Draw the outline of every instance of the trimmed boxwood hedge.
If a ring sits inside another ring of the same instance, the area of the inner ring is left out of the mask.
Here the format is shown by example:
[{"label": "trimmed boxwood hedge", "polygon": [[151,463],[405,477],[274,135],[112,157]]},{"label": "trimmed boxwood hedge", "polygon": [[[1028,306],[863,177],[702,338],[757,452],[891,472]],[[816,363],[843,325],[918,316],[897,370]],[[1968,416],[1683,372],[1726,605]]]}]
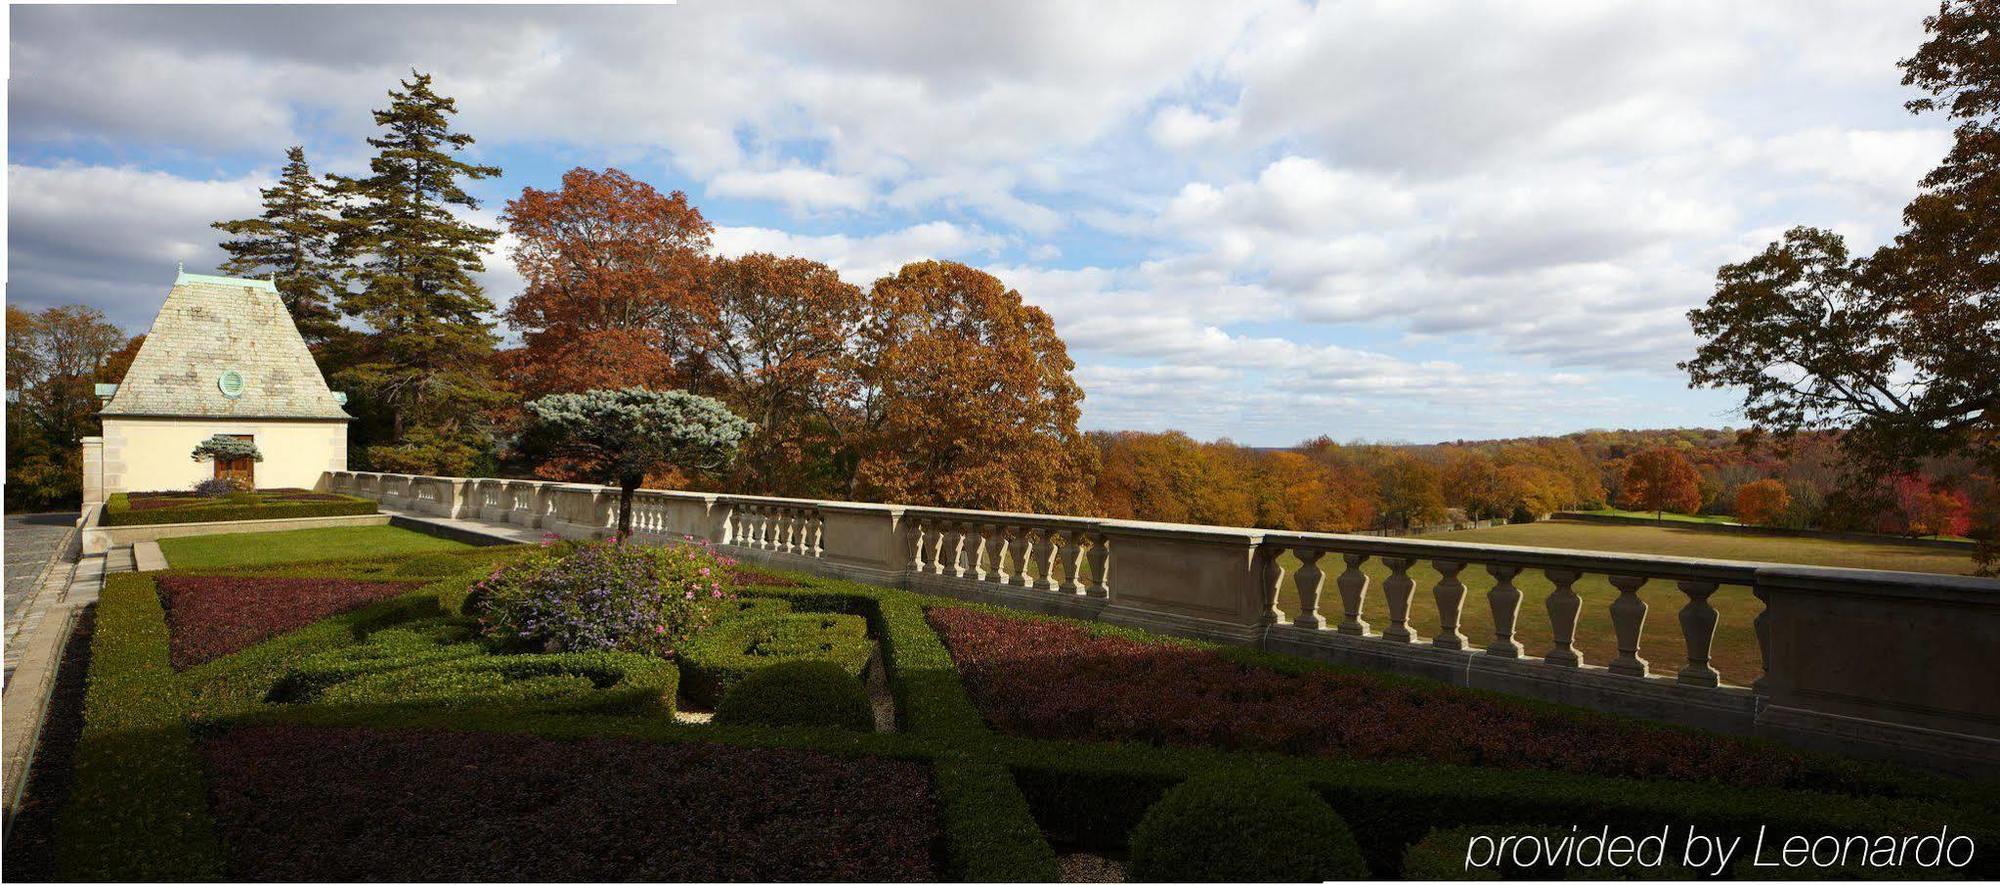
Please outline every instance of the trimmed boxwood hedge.
[{"label": "trimmed boxwood hedge", "polygon": [[1365,878],[1368,872],[1353,835],[1341,817],[1318,796],[1301,784],[1239,772],[1204,774],[1177,785],[1149,809],[1131,833],[1128,878],[1139,881],[1233,882],[1238,881],[1314,882]]},{"label": "trimmed boxwood hedge", "polygon": [[202,777],[183,714],[187,698],[169,661],[168,629],[151,577],[139,574],[110,574],[100,595],[84,709],[84,725],[74,756],[75,778],[70,798],[58,817],[58,867],[61,879],[75,881],[168,881],[214,879],[223,877],[220,849],[209,817]]},{"label": "trimmed boxwood hedge", "polygon": [[471,655],[424,662],[367,673],[321,688],[317,700],[327,704],[416,704],[454,708],[509,706],[529,706],[539,709],[581,710],[672,715],[679,671],[670,663],[653,657],[621,652],[574,652],[557,654]]},{"label": "trimmed boxwood hedge", "polygon": [[935,763],[934,776],[944,819],[948,867],[952,880],[986,882],[1053,882],[1061,877],[1055,854],[1042,832],[1008,769],[993,763],[942,757]]},{"label": "trimmed boxwood hedge", "polygon": [[867,635],[867,621],[859,616],[835,613],[793,612],[788,613],[746,614],[726,619],[695,636],[677,650],[686,678],[687,695],[697,703],[720,705],[735,686],[756,671],[782,662],[808,660],[829,662],[858,678],[874,652]]},{"label": "trimmed boxwood hedge", "polygon": [[825,660],[800,659],[780,662],[752,671],[726,694],[716,711],[715,722],[734,725],[759,725],[779,727],[828,727],[862,731],[874,728],[873,708],[863,683],[839,665]]},{"label": "trimmed boxwood hedge", "polygon": [[144,510],[133,510],[125,493],[117,493],[107,500],[100,524],[106,527],[265,519],[284,519],[375,514],[379,511],[376,501],[346,496],[337,501],[284,501],[266,500],[256,503],[233,502],[228,499],[196,499],[201,502],[182,506]]},{"label": "trimmed boxwood hedge", "polygon": [[271,690],[267,700],[286,703],[315,702],[325,689],[366,675],[413,666],[476,656],[484,653],[484,649],[470,641],[472,630],[455,619],[434,619],[377,631],[363,644],[313,653],[295,664]]}]

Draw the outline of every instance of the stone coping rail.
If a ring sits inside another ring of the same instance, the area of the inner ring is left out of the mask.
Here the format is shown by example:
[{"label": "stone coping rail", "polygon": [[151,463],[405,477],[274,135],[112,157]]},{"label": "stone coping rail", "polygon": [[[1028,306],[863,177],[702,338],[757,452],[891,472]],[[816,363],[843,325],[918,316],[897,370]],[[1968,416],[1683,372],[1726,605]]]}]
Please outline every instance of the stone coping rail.
[{"label": "stone coping rail", "polygon": [[[705,540],[749,561],[931,593],[1064,614],[1423,676],[1461,684],[1938,769],[1989,775],[2000,768],[2000,581],[1967,577],[1318,533],[699,492],[639,490],[633,500],[633,531],[641,541]],[[619,490],[575,483],[334,471],[323,475],[321,489],[370,498],[405,512],[531,528],[565,538],[603,538],[614,531]],[[1708,599],[1722,586],[1747,586],[1764,605],[1754,623],[1764,674],[1750,686],[1730,684],[1709,658],[1719,618]],[[1602,663],[1584,660],[1573,641],[1582,601],[1573,586],[1586,575],[1603,576],[1619,593],[1608,606],[1617,652]],[[1525,598],[1516,581],[1536,572],[1553,588],[1528,617],[1545,618],[1553,641],[1548,648],[1526,648],[1518,636]],[[1492,636],[1466,636],[1459,628],[1466,605],[1486,605],[1493,615]],[[1422,638],[1408,624],[1414,606],[1435,606],[1438,634]],[[1381,593],[1390,622],[1373,625],[1361,613],[1368,593]],[[1494,585],[1476,600],[1462,580],[1470,568],[1486,572]],[[1289,618],[1277,603],[1288,584],[1297,593],[1299,614]],[[1439,575],[1422,589],[1410,572],[1422,563]],[[1362,568],[1373,559],[1390,572],[1379,586]]]}]

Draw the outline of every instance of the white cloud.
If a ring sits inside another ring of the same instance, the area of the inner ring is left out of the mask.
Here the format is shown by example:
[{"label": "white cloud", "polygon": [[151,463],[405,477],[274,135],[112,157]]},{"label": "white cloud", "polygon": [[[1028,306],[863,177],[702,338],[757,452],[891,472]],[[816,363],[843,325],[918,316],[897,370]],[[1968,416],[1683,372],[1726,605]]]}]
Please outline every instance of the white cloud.
[{"label": "white cloud", "polygon": [[211,272],[224,256],[215,244],[223,237],[208,226],[215,220],[254,216],[263,175],[205,181],[183,179],[166,173],[129,168],[68,165],[49,168],[15,165],[8,167],[9,301],[29,309],[80,302],[102,308],[111,320],[137,332],[149,325],[181,261],[193,272]]},{"label": "white cloud", "polygon": [[718,174],[708,183],[708,192],[714,195],[760,199],[783,203],[795,213],[824,209],[862,209],[871,201],[871,187],[866,181],[856,177],[835,175],[814,169],[792,166],[787,168],[765,171],[732,170]]},{"label": "white cloud", "polygon": [[1238,120],[1228,117],[1214,117],[1183,105],[1175,104],[1161,108],[1154,116],[1147,131],[1156,143],[1173,150],[1186,150],[1215,144],[1235,134],[1238,128]]},{"label": "white cloud", "polygon": [[912,261],[936,258],[972,259],[1001,247],[1002,239],[975,229],[968,229],[946,222],[930,222],[898,230],[866,236],[832,235],[802,235],[769,228],[717,226],[712,239],[718,253],[729,256],[758,252],[801,256],[821,261],[838,270],[846,281],[865,287]]},{"label": "white cloud", "polygon": [[[1950,138],[1938,120],[1905,115],[1894,61],[1919,43],[1927,0],[1694,0],[1672,4],[1410,0],[1094,3],[1035,1],[939,9],[901,4],[689,4],[673,7],[24,7],[12,13],[10,297],[28,304],[84,300],[149,318],[158,296],[155,267],[218,261],[208,221],[248,213],[280,147],[304,141],[320,168],[357,171],[370,110],[412,65],[436,72],[480,158],[529,156],[529,168],[614,164],[737,210],[715,233],[718,251],[797,253],[829,262],[860,286],[912,259],[948,257],[985,266],[1051,312],[1079,361],[1093,426],[1180,426],[1274,443],[1317,433],[1415,438],[1572,429],[1579,423],[1659,424],[1720,400],[1632,395],[1673,381],[1692,340],[1683,314],[1712,291],[1715,266],[1747,257],[1793,223],[1833,227],[1867,248],[1897,230],[1899,209]],[[497,250],[482,281],[502,304],[520,285]]]}]

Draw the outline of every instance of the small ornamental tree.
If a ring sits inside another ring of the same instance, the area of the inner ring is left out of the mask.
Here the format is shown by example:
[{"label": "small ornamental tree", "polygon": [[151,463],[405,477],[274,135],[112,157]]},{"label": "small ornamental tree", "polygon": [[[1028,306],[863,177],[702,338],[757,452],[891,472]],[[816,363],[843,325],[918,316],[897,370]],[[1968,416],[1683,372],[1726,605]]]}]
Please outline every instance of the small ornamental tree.
[{"label": "small ornamental tree", "polygon": [[730,463],[740,441],[752,432],[754,426],[714,399],[676,390],[658,391],[635,387],[548,395],[524,404],[526,409],[549,431],[558,451],[589,463],[591,472],[620,487],[618,537],[629,537],[631,504],[635,490],[649,473],[668,466],[691,472],[714,471]]},{"label": "small ornamental tree", "polygon": [[1791,497],[1783,482],[1776,479],[1765,479],[1743,485],[1737,491],[1735,498],[1735,513],[1739,521],[1752,525],[1773,525],[1788,512],[1792,505]]},{"label": "small ornamental tree", "polygon": [[1654,510],[1657,519],[1663,519],[1663,511],[1670,510],[1684,514],[1694,514],[1701,506],[1700,475],[1685,457],[1672,449],[1661,447],[1643,451],[1633,456],[1625,468],[1624,491],[1627,506],[1639,510]]},{"label": "small ornamental tree", "polygon": [[192,452],[192,460],[198,462],[247,458],[260,463],[264,459],[252,440],[242,439],[221,435],[215,435],[197,445]]}]

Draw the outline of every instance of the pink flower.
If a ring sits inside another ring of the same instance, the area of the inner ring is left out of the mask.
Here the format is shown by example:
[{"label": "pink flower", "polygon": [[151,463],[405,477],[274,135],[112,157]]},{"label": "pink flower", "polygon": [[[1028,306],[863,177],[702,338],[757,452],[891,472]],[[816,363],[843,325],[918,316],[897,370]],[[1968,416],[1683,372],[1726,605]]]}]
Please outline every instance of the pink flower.
[{"label": "pink flower", "polygon": [[719,589],[711,589],[711,598],[721,598],[724,594]]},{"label": "pink flower", "polygon": [[684,599],[689,600],[694,599],[694,593],[691,589],[684,594]]},{"label": "pink flower", "polygon": [[711,569],[707,567],[702,567],[699,571],[700,575],[705,577],[711,575]]}]

